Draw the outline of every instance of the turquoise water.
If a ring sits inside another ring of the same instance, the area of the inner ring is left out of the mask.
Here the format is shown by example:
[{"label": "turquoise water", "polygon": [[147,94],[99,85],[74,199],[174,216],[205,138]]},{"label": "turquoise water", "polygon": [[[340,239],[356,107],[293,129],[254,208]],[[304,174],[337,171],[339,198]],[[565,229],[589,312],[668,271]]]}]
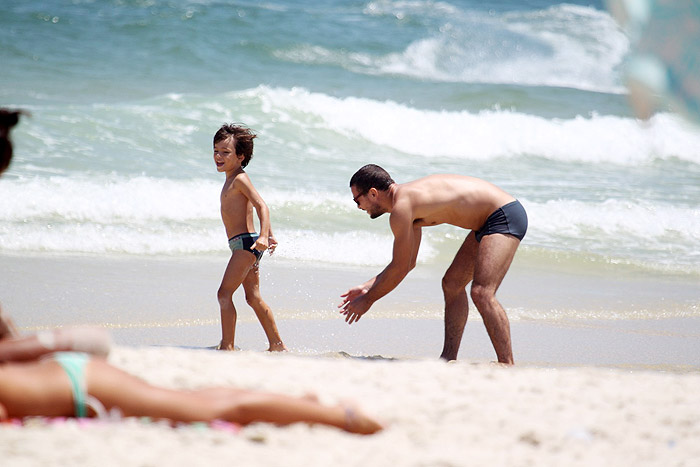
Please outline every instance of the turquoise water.
[{"label": "turquoise water", "polygon": [[[575,268],[589,263],[622,264],[646,270],[700,274],[700,129],[670,112],[659,112],[644,124],[633,118],[620,69],[631,44],[601,2],[507,1],[266,1],[50,1],[4,2],[0,22],[0,105],[31,111],[14,132],[16,158],[0,183],[0,253],[181,256],[209,255],[228,248],[219,216],[218,194],[224,178],[216,172],[211,153],[211,138],[222,122],[245,122],[260,134],[248,173],[270,207],[281,259],[336,265],[381,266],[390,260],[391,237],[385,218],[372,221],[354,206],[347,184],[355,170],[369,161],[386,167],[399,183],[432,173],[455,172],[486,178],[521,199],[531,219],[522,257],[570,263]],[[441,265],[453,255],[465,233],[447,226],[425,229],[419,261]]]}]

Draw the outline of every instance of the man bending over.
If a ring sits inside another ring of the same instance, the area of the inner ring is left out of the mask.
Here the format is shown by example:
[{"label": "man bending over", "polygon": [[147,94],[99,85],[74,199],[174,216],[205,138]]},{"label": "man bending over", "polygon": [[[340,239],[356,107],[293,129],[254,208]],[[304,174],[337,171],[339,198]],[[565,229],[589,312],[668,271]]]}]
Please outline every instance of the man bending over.
[{"label": "man bending over", "polygon": [[442,279],[442,286],[445,302],[445,336],[441,359],[456,360],[468,314],[468,300],[465,287],[472,281],[471,297],[482,317],[499,362],[512,365],[513,360],[509,321],[504,309],[495,297],[496,292],[510,266],[515,253],[526,232],[528,223],[525,209],[514,197],[489,182],[473,177],[448,174],[433,175],[398,185],[385,170],[375,164],[369,164],[357,171],[350,180],[350,189],[358,208],[367,212],[372,219],[390,212],[390,227],[394,236],[392,261],[381,273],[362,284],[350,289],[342,295],[343,301],[339,306],[349,325],[358,321],[376,301],[394,289],[415,265],[421,239],[421,227],[448,224],[471,230]]}]

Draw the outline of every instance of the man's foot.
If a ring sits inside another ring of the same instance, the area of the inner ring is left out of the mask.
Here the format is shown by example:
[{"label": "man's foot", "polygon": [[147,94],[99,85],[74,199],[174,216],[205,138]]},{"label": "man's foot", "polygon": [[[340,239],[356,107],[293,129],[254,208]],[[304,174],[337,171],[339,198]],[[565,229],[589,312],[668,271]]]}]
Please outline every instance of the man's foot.
[{"label": "man's foot", "polygon": [[281,341],[275,343],[271,343],[268,349],[269,352],[281,352],[288,351],[287,346],[286,348],[285,344]]}]

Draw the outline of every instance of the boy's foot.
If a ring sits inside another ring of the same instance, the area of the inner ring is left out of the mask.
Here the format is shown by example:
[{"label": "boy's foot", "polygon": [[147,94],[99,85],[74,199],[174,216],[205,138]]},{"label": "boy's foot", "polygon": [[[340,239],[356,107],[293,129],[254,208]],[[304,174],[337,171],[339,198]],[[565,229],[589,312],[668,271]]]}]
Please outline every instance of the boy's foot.
[{"label": "boy's foot", "polygon": [[275,343],[271,343],[269,348],[268,351],[271,352],[279,352],[288,351],[287,346],[286,348],[285,344],[281,341]]},{"label": "boy's foot", "polygon": [[215,349],[218,350],[230,351],[241,350],[233,344],[225,344],[221,341],[216,347]]}]

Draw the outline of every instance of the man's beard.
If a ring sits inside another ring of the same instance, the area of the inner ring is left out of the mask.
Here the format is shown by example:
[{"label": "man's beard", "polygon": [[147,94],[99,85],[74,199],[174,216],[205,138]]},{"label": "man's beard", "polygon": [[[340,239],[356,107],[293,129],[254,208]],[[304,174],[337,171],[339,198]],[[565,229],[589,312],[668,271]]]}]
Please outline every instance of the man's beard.
[{"label": "man's beard", "polygon": [[369,214],[371,219],[375,219],[381,216],[385,213],[385,211],[373,210],[369,212]]}]

